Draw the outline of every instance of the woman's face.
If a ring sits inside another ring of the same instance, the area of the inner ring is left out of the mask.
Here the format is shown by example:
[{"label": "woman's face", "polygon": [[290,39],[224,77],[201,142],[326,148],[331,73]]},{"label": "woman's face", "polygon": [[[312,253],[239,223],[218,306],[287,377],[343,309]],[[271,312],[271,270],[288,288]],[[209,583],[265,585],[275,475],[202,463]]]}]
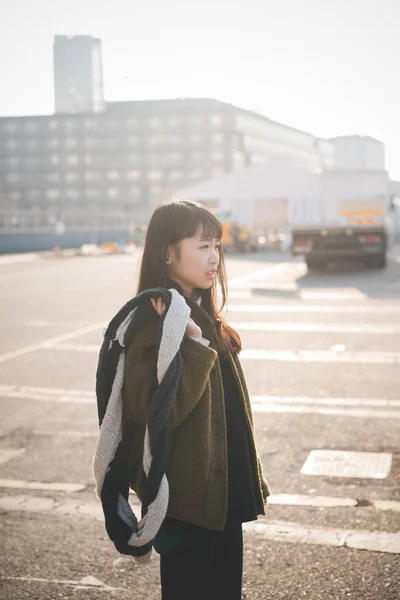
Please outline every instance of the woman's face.
[{"label": "woman's face", "polygon": [[211,287],[216,277],[219,260],[219,254],[220,242],[216,239],[204,239],[201,233],[197,233],[194,237],[183,239],[178,245],[180,252],[180,257],[177,256],[176,247],[170,246],[167,254],[172,262],[168,266],[169,277],[181,285],[182,289],[185,294],[190,295],[194,287],[195,288],[207,289]]}]

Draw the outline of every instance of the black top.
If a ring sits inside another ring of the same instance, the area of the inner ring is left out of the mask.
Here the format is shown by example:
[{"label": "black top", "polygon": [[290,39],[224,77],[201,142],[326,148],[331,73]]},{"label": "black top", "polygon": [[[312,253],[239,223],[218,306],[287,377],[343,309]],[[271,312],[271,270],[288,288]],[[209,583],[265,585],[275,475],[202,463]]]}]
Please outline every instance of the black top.
[{"label": "black top", "polygon": [[229,360],[219,357],[224,389],[227,432],[228,464],[228,519],[232,518],[244,522],[257,520],[257,504],[255,488],[254,457],[251,457],[251,447],[248,441],[248,433],[238,388]]}]

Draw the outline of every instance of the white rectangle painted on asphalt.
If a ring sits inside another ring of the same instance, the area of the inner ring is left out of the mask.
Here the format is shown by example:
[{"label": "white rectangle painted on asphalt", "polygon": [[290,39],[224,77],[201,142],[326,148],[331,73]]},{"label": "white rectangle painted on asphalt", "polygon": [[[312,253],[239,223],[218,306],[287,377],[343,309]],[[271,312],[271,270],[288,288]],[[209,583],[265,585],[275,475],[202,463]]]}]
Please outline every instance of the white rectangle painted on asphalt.
[{"label": "white rectangle painted on asphalt", "polygon": [[380,364],[400,364],[400,352],[358,352],[342,351],[338,352],[330,351],[306,351],[302,350],[296,351],[280,351],[256,349],[250,349],[241,351],[240,356],[241,360],[257,360],[283,362],[298,362],[311,363],[315,362],[330,363]]},{"label": "white rectangle painted on asphalt", "polygon": [[391,468],[392,460],[392,453],[386,453],[362,452],[331,450],[312,450],[309,454],[300,472],[305,475],[360,478],[383,479],[388,476]]},{"label": "white rectangle painted on asphalt", "polygon": [[230,321],[229,323],[235,330],[250,331],[289,332],[329,333],[386,334],[395,334],[400,333],[400,323],[396,324],[390,323],[329,323],[307,322],[282,322],[250,321],[239,321],[241,322]]}]

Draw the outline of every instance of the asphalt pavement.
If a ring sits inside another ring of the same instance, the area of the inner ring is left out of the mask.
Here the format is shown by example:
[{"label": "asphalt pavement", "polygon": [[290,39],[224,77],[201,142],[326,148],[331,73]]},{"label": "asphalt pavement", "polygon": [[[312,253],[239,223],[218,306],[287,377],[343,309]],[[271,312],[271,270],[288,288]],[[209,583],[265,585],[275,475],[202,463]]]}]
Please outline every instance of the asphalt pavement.
[{"label": "asphalt pavement", "polygon": [[[400,251],[392,250],[386,270],[366,269],[356,265],[333,266],[323,271],[308,272],[304,262],[282,252],[227,256],[229,287],[227,318],[240,334],[243,342],[242,362],[251,395],[259,454],[272,490],[266,516],[244,526],[244,573],[243,600],[322,600],[398,600],[400,596]],[[98,432],[94,388],[95,370],[103,329],[114,312],[136,292],[139,254],[128,255],[47,257],[36,255],[16,258],[3,256],[0,262],[0,303],[1,319],[0,354],[0,502],[2,553],[0,560],[0,598],[6,600],[86,599],[153,600],[160,599],[159,558],[155,552],[149,566],[138,566],[129,558],[119,556],[105,533],[101,506],[95,496],[91,465]]]}]

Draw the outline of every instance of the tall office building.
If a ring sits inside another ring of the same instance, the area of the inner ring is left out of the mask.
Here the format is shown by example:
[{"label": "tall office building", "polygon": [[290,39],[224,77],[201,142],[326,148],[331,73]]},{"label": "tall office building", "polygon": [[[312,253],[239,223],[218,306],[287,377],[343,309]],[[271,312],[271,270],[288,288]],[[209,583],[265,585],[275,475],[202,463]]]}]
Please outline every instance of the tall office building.
[{"label": "tall office building", "polygon": [[103,79],[101,45],[101,40],[86,35],[72,36],[59,35],[55,36],[53,49],[55,104],[55,114],[66,113],[70,114],[79,113],[99,113],[106,109],[103,92]]}]

